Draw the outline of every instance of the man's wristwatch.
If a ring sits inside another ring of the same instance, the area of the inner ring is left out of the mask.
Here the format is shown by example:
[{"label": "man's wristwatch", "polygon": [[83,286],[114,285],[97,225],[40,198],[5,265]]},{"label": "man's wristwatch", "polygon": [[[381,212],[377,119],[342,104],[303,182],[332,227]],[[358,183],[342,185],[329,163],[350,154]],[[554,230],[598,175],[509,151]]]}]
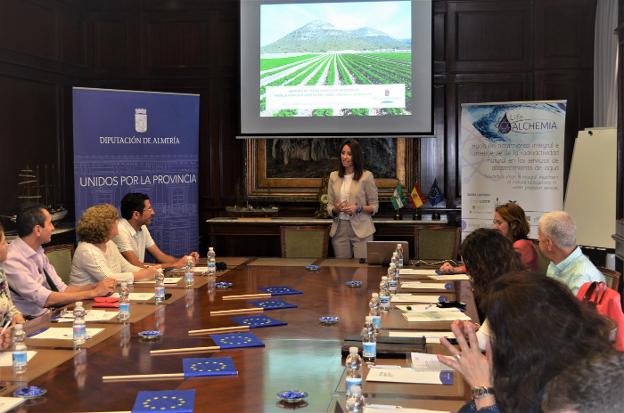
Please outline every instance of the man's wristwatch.
[{"label": "man's wristwatch", "polygon": [[482,386],[473,386],[471,390],[473,399],[477,400],[487,396],[494,395],[494,388],[490,387]]},{"label": "man's wristwatch", "polygon": [[358,205],[356,209],[356,214],[360,214],[363,210],[363,207],[359,205]]}]

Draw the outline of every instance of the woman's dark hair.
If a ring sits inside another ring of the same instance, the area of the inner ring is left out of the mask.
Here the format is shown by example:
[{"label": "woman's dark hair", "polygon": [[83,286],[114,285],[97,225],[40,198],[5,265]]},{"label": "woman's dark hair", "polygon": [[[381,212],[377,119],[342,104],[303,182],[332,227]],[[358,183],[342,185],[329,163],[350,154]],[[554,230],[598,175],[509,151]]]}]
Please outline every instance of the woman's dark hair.
[{"label": "woman's dark hair", "polygon": [[513,241],[516,241],[520,239],[527,239],[530,229],[524,210],[518,205],[512,202],[507,202],[509,203],[497,206],[495,210],[508,224]]},{"label": "woman's dark hair", "polygon": [[462,257],[468,273],[472,278],[472,283],[475,294],[475,298],[479,301],[494,280],[506,273],[513,271],[518,271],[524,269],[523,265],[519,256],[513,247],[511,241],[501,234],[498,230],[481,228],[475,230],[466,237],[461,246],[460,253]]},{"label": "woman's dark hair", "polygon": [[338,173],[340,178],[344,177],[345,173],[345,169],[340,158],[341,153],[344,147],[345,146],[349,146],[351,151],[352,160],[354,172],[354,176],[353,178],[356,182],[360,179],[364,171],[363,166],[363,156],[361,147],[357,141],[353,140],[348,140],[341,143],[339,150],[339,164]]},{"label": "woman's dark hair", "polygon": [[493,282],[482,303],[489,321],[493,339],[493,365],[494,381],[497,403],[501,411],[510,412],[540,411],[541,395],[546,384],[566,368],[584,357],[610,350],[609,333],[610,328],[606,320],[581,304],[565,285],[554,279],[530,272],[514,272],[504,275]]}]

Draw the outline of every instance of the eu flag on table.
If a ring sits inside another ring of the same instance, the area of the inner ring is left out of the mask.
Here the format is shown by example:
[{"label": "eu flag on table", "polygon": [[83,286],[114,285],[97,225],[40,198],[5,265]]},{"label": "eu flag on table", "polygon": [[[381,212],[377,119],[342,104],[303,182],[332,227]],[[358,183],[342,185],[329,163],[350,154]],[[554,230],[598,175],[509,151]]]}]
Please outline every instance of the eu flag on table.
[{"label": "eu flag on table", "polygon": [[429,193],[428,196],[429,201],[432,206],[434,206],[439,203],[443,201],[444,199],[443,195],[437,183],[437,178],[435,178]]},{"label": "eu flag on table", "polygon": [[243,325],[247,325],[251,328],[257,328],[278,326],[287,325],[287,323],[264,315],[251,315],[247,316],[234,317],[230,319],[237,324]]},{"label": "eu flag on table", "polygon": [[273,296],[286,295],[292,295],[303,294],[303,292],[294,289],[286,286],[275,286],[271,287],[267,287],[261,288],[258,290],[261,291],[265,293],[269,293]]},{"label": "eu flag on table", "polygon": [[172,390],[168,391],[140,391],[137,396],[131,413],[163,412],[164,413],[192,413],[194,410],[195,390]]},{"label": "eu flag on table", "polygon": [[221,349],[242,348],[247,347],[264,347],[264,343],[259,340],[254,334],[250,332],[244,333],[234,333],[214,334],[209,336],[215,343],[217,345],[221,347]]},{"label": "eu flag on table", "polygon": [[266,310],[275,310],[293,308],[297,308],[297,305],[291,304],[279,299],[265,299],[263,300],[254,300],[247,302],[251,305],[255,307],[260,307]]},{"label": "eu flag on table", "polygon": [[239,373],[235,368],[231,357],[222,357],[218,358],[187,358],[183,359],[183,367],[185,378],[194,377],[217,376],[236,375]]}]

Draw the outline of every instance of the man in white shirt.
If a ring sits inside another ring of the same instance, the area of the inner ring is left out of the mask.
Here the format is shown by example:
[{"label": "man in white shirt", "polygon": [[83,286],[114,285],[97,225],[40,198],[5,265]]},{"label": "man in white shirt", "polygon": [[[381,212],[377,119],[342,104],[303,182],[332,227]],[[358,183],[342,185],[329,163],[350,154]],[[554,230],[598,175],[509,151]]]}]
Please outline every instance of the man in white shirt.
[{"label": "man in white shirt", "polygon": [[121,211],[122,219],[119,220],[118,227],[118,235],[112,238],[121,253],[127,261],[136,266],[145,266],[145,252],[146,250],[159,262],[161,267],[165,268],[170,267],[180,267],[186,265],[186,260],[189,255],[195,264],[200,256],[197,252],[192,252],[187,256],[177,258],[162,252],[151,236],[147,226],[151,223],[151,219],[155,214],[148,196],[141,193],[128,193],[123,198],[121,202]]}]

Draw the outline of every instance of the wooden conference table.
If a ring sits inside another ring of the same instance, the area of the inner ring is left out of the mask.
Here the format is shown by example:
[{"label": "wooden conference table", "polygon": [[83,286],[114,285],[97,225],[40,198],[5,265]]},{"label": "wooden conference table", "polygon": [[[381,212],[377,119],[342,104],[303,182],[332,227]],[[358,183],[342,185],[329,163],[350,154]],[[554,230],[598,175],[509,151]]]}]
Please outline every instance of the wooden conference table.
[{"label": "wooden conference table", "polygon": [[[137,392],[141,390],[175,390],[196,389],[195,412],[259,412],[282,411],[285,407],[278,402],[276,393],[290,388],[308,391],[307,403],[296,408],[310,412],[341,411],[344,405],[344,386],[341,382],[344,368],[340,350],[344,337],[359,334],[368,310],[368,302],[371,292],[378,290],[379,279],[386,269],[379,266],[365,266],[354,261],[334,260],[252,259],[219,257],[219,261],[230,262],[229,268],[217,281],[232,281],[233,287],[227,290],[210,289],[205,285],[188,290],[181,288],[167,288],[174,294],[167,305],[132,304],[132,312],[139,320],[123,326],[115,323],[105,325],[107,338],[77,353],[68,350],[29,348],[40,351],[43,363],[50,370],[42,374],[34,362],[29,363],[27,375],[39,376],[27,382],[48,390],[45,396],[22,404],[14,412],[63,412],[128,411],[132,408]],[[150,350],[214,345],[209,337],[188,337],[188,330],[235,325],[228,316],[210,316],[209,311],[248,307],[247,301],[222,301],[222,295],[256,293],[260,287],[283,285],[299,290],[304,294],[275,297],[299,306],[298,308],[270,311],[266,315],[289,323],[285,326],[251,329],[266,347],[229,350],[211,353],[184,355],[150,356]],[[463,382],[457,374],[457,384],[450,390],[441,385],[414,385],[377,383],[373,386],[363,383],[370,402],[436,409],[456,410],[468,396]],[[160,381],[102,382],[102,375],[116,375],[182,372],[182,357],[232,356],[238,376],[196,378]],[[474,316],[474,305],[467,282],[455,282],[457,297],[469,303],[469,315]],[[144,341],[136,334],[148,329],[159,329],[163,337],[157,342]],[[7,396],[15,384],[9,381],[11,375],[5,367],[0,381],[5,387],[0,396]],[[391,312],[383,323],[393,323],[396,328],[414,328]],[[319,323],[319,317],[325,315],[340,316],[340,321],[336,325],[326,326]],[[46,320],[37,320],[26,327],[28,332],[47,325]],[[350,280],[363,281],[362,288],[349,288],[344,283]],[[306,271],[305,265],[312,263],[321,264],[320,271]],[[382,360],[383,364],[406,364],[406,359]],[[440,345],[429,345],[427,351],[440,352]]]}]

